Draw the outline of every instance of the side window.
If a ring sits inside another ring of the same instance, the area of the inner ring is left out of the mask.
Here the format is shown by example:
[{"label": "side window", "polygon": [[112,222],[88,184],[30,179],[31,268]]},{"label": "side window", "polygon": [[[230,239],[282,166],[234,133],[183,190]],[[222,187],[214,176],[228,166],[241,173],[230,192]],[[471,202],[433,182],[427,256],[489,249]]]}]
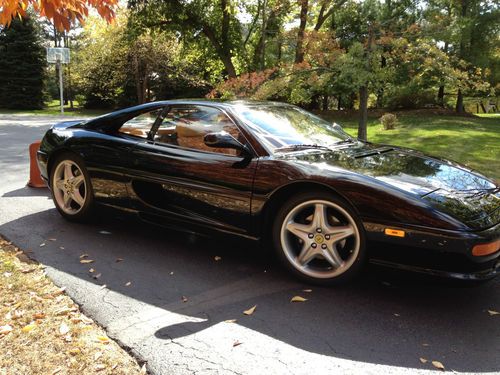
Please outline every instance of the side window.
[{"label": "side window", "polygon": [[147,138],[149,132],[156,119],[163,109],[161,108],[150,112],[143,113],[129,120],[122,125],[118,131],[121,133],[127,134],[143,138]]},{"label": "side window", "polygon": [[234,123],[222,112],[218,109],[206,106],[184,106],[182,107],[173,107],[165,117],[155,136],[155,140],[159,142],[177,145],[183,147],[204,151],[220,153],[232,155],[237,155],[238,151],[234,149],[218,148],[208,147],[204,142],[204,136],[209,133],[225,131],[241,142],[244,142],[242,135]]}]

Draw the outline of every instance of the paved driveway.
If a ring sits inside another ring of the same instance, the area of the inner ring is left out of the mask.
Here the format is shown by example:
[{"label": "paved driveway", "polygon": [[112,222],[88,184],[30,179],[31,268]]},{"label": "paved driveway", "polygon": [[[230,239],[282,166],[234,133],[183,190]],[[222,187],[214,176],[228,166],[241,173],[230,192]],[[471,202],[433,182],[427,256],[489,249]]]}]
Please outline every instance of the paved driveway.
[{"label": "paved driveway", "polygon": [[[311,287],[295,281],[274,264],[271,258],[254,244],[228,238],[205,238],[146,225],[113,212],[103,212],[92,225],[66,223],[56,212],[46,189],[32,189],[25,187],[28,176],[28,144],[39,138],[56,118],[52,117],[0,115],[0,232],[47,266],[47,273],[60,286],[66,286],[67,293],[91,316],[107,329],[110,336],[120,342],[148,364],[148,369],[155,374],[234,374],[275,374],[376,373],[427,372],[432,370],[431,360],[440,360],[447,369],[462,372],[484,373],[500,371],[500,315],[490,316],[487,309],[500,311],[500,279],[478,287],[466,288],[371,270],[358,282],[342,288]],[[308,298],[307,302],[293,304],[289,301],[295,294]],[[81,264],[79,256],[84,253],[96,262],[89,265]],[[252,316],[241,313],[254,305],[258,305]],[[419,357],[429,359],[427,364],[421,364]],[[97,280],[91,276],[101,274]]]}]

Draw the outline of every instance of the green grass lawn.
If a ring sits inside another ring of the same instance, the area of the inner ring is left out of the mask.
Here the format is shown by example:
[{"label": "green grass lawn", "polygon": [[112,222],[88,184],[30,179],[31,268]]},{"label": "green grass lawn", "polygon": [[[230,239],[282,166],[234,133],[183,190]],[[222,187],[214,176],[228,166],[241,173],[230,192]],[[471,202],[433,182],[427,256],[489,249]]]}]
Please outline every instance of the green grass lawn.
[{"label": "green grass lawn", "polygon": [[[469,117],[443,116],[422,113],[422,115],[413,114],[405,115],[398,114],[399,123],[395,130],[384,130],[377,118],[369,118],[368,131],[368,140],[372,142],[389,144],[417,149],[431,155],[445,158],[456,161],[481,172],[487,176],[500,181],[500,117],[494,116]],[[341,124],[350,135],[357,136],[357,117],[343,117],[335,118],[335,115],[329,115],[329,119]]]},{"label": "green grass lawn", "polygon": [[[0,109],[0,114],[16,114],[39,115],[61,115],[60,108],[60,103],[57,99],[53,101],[49,102],[45,108],[36,110],[16,110]],[[79,107],[76,101],[72,110],[69,105],[64,106],[64,115],[70,116],[83,117],[87,117],[98,116],[111,111],[109,110],[90,110]]]}]

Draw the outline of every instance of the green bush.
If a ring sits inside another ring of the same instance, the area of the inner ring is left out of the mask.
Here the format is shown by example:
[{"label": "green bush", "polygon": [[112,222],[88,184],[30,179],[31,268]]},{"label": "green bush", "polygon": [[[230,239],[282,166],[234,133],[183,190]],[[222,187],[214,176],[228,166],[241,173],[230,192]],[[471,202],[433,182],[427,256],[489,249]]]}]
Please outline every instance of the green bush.
[{"label": "green bush", "polygon": [[432,106],[436,104],[436,90],[426,90],[416,87],[413,84],[408,86],[398,87],[394,87],[387,92],[385,100],[386,102],[386,106],[391,109],[414,109],[427,107],[430,105]]},{"label": "green bush", "polygon": [[380,119],[381,124],[382,122],[383,127],[385,130],[389,130],[394,129],[398,121],[397,116],[393,114],[389,113],[385,113]]}]

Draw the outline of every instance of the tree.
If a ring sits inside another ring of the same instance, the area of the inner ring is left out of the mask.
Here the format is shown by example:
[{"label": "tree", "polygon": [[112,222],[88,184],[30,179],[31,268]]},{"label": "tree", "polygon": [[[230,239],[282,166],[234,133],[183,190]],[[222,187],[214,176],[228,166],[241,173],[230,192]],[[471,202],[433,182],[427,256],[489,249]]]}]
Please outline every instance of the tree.
[{"label": "tree", "polygon": [[89,8],[95,9],[101,17],[110,22],[113,20],[115,15],[114,10],[119,0],[45,0],[41,1],[37,0],[0,0],[0,25],[8,26],[15,17],[26,17],[28,8],[32,7],[34,11],[42,16],[52,20],[58,30],[69,30],[71,23],[77,20],[83,22],[84,18],[88,16]]},{"label": "tree", "polygon": [[15,109],[35,109],[43,107],[43,101],[44,75],[46,63],[45,60],[45,50],[42,46],[38,27],[30,17],[27,17],[22,20],[16,19],[11,22],[9,27],[0,28],[0,107]]}]

